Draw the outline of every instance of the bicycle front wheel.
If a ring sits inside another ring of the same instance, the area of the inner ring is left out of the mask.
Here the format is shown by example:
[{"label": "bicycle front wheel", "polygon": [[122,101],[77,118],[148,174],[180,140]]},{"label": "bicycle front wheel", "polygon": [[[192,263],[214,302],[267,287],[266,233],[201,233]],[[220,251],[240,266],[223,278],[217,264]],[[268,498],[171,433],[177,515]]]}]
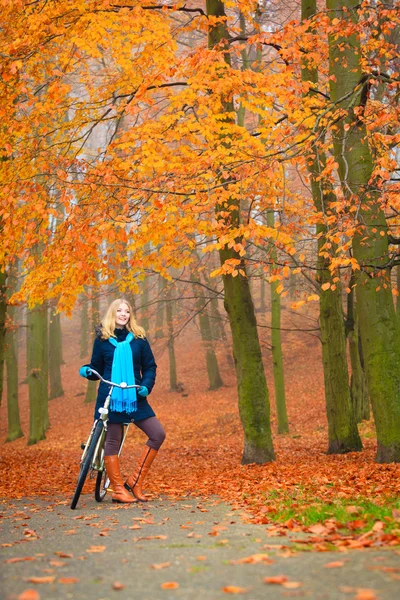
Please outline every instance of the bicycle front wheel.
[{"label": "bicycle front wheel", "polygon": [[95,498],[97,502],[102,502],[105,497],[107,493],[108,488],[110,484],[110,481],[107,475],[105,468],[101,471],[98,471],[96,480],[95,489]]},{"label": "bicycle front wheel", "polygon": [[102,420],[97,422],[88,449],[80,467],[80,472],[77,485],[75,491],[71,504],[71,509],[75,509],[77,504],[89,470],[91,466],[94,454],[97,444],[102,432],[104,424]]}]

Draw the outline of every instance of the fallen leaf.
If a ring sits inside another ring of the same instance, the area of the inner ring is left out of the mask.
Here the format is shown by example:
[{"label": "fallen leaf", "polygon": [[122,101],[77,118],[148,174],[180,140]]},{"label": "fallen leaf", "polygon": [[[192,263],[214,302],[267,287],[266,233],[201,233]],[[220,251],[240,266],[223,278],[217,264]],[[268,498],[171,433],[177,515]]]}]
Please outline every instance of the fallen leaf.
[{"label": "fallen leaf", "polygon": [[269,584],[276,584],[281,585],[289,580],[288,579],[287,577],[282,575],[280,575],[276,576],[264,577],[263,582]]},{"label": "fallen leaf", "polygon": [[36,560],[35,557],[14,557],[16,558],[12,558],[4,560],[5,563],[10,563],[8,564],[15,563],[28,561],[32,561]]},{"label": "fallen leaf", "polygon": [[79,582],[79,579],[75,577],[62,577],[58,579],[58,583],[65,584],[71,584]]},{"label": "fallen leaf", "polygon": [[57,551],[53,553],[61,558],[73,558],[73,554],[67,553],[61,551]]},{"label": "fallen leaf", "polygon": [[38,592],[36,590],[32,589],[25,589],[21,594],[17,596],[17,600],[40,600],[40,596]]},{"label": "fallen leaf", "polygon": [[267,554],[255,554],[250,556],[235,560],[231,560],[229,564],[254,564],[258,563],[271,564],[273,563],[273,561],[269,559]]},{"label": "fallen leaf", "polygon": [[125,587],[125,585],[117,581],[112,584],[112,589],[113,589],[117,591],[123,590]]},{"label": "fallen leaf", "polygon": [[300,587],[304,584],[302,582],[294,581],[287,581],[282,583],[282,586],[288,589],[295,589]]},{"label": "fallen leaf", "polygon": [[91,553],[99,553],[104,552],[104,551],[106,548],[106,546],[101,546],[103,545],[98,546],[94,545],[87,549],[86,548],[86,552]]},{"label": "fallen leaf", "polygon": [[332,562],[326,563],[324,566],[324,568],[336,568],[344,566],[344,561],[334,561]]},{"label": "fallen leaf", "polygon": [[362,508],[357,506],[347,506],[345,509],[346,513],[353,515],[360,514],[358,513],[362,512]]},{"label": "fallen leaf", "polygon": [[323,534],[327,532],[327,528],[324,526],[320,524],[315,524],[315,525],[308,527],[307,530],[312,533],[318,534],[319,535]]},{"label": "fallen leaf", "polygon": [[171,564],[171,562],[163,562],[165,563],[152,564],[151,567],[152,568],[157,570],[169,567]]},{"label": "fallen leaf", "polygon": [[31,577],[26,579],[27,582],[38,584],[46,584],[53,583],[55,579],[55,576],[44,576],[42,577]]},{"label": "fallen leaf", "polygon": [[357,588],[357,594],[354,600],[377,600],[376,592],[372,589],[366,588]]},{"label": "fallen leaf", "polygon": [[179,588],[179,583],[175,582],[165,582],[160,585],[161,589],[175,589]]},{"label": "fallen leaf", "polygon": [[240,594],[247,593],[249,590],[249,588],[243,588],[238,586],[230,585],[229,585],[222,588],[222,591],[226,593],[236,594]]}]

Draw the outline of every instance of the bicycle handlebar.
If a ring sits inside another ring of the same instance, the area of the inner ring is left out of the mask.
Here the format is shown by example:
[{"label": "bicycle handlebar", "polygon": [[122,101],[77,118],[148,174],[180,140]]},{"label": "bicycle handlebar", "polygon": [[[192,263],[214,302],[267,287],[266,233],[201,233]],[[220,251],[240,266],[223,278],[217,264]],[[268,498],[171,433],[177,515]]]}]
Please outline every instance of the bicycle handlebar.
[{"label": "bicycle handlebar", "polygon": [[98,372],[93,369],[89,367],[86,369],[90,371],[90,374],[93,374],[104,383],[108,384],[114,387],[118,387],[124,389],[129,389],[136,388],[138,389],[143,386],[135,384],[129,385],[125,382],[121,382],[120,384],[115,383],[111,381],[104,379]]}]

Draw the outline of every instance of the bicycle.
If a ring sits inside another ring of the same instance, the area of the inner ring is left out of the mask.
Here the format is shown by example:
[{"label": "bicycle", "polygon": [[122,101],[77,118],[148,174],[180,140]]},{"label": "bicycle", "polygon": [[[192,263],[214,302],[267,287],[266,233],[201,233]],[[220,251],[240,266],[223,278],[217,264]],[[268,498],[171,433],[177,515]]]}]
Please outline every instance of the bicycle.
[{"label": "bicycle", "polygon": [[[107,429],[109,406],[112,392],[114,387],[118,387],[122,389],[140,388],[140,385],[129,385],[124,382],[119,384],[106,380],[96,371],[88,367],[89,372],[105,383],[111,386],[103,406],[99,410],[100,418],[95,420],[86,443],[81,446],[83,452],[80,461],[80,471],[76,488],[71,504],[71,509],[75,509],[88,474],[90,470],[90,478],[94,477],[94,473],[97,472],[95,488],[95,498],[97,502],[101,502],[106,495],[110,484],[104,465],[104,448]],[[125,423],[124,433],[118,455],[119,456],[122,450],[126,436],[128,432],[130,423]]]}]

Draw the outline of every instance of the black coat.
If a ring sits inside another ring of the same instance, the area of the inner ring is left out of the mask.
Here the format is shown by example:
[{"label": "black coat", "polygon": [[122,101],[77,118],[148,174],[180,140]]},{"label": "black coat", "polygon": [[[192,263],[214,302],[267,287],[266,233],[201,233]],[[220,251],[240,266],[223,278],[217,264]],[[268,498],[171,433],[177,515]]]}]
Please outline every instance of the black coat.
[{"label": "black coat", "polygon": [[[146,386],[150,393],[154,385],[156,376],[156,369],[157,367],[149,342],[145,339],[135,337],[130,343],[132,352],[135,380],[135,384]],[[94,342],[93,351],[91,361],[87,366],[93,368],[107,380],[111,380],[111,375],[113,359],[115,347],[109,340],[102,340],[98,335]],[[120,413],[109,411],[109,422],[114,423],[120,423],[134,421],[138,421],[156,415],[147,400],[147,399],[137,394],[138,406],[137,411],[130,413],[122,412]],[[95,412],[95,419],[99,418],[98,409],[103,406],[109,391],[110,386],[100,381],[98,391]],[[114,333],[118,342],[124,341],[129,333],[127,329],[116,329]],[[87,378],[95,381],[97,378],[93,375]]]}]

